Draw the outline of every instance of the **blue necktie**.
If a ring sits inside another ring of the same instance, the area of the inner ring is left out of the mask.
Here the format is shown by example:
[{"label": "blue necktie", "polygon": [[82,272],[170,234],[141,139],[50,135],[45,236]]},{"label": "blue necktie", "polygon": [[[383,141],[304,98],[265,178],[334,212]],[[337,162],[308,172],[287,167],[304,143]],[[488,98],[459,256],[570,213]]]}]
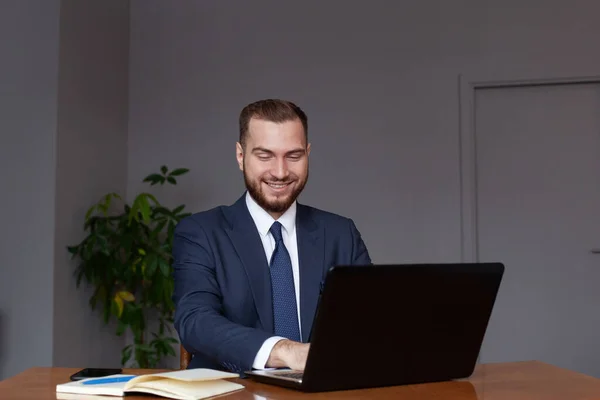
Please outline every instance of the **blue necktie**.
[{"label": "blue necktie", "polygon": [[270,269],[272,290],[273,310],[275,334],[296,341],[300,342],[300,336],[297,309],[291,259],[289,254],[284,244],[281,231],[282,225],[277,221],[273,223],[270,231],[276,242],[270,265]]}]

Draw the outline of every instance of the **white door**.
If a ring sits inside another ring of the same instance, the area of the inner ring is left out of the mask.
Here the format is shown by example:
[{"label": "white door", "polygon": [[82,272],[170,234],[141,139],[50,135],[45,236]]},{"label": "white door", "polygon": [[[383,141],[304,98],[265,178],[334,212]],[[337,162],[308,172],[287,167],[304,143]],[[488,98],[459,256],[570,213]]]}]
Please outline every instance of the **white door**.
[{"label": "white door", "polygon": [[506,266],[505,276],[481,354],[480,362],[538,360],[600,377],[600,254],[594,254],[593,249],[600,249],[600,84],[578,84],[485,88],[475,90],[476,187],[478,259],[482,261],[503,261]]}]

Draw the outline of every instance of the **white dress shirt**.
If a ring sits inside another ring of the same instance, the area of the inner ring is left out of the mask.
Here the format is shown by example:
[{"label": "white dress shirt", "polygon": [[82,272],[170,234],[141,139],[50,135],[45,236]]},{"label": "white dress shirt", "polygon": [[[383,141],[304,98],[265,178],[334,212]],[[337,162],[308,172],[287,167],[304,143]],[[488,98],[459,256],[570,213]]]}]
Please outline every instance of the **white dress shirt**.
[{"label": "white dress shirt", "polygon": [[[291,259],[296,299],[299,326],[301,329],[300,312],[300,292],[299,269],[298,252],[296,230],[296,211],[297,205],[295,201],[290,207],[278,220],[282,226],[282,237]],[[256,226],[264,248],[267,262],[269,262],[275,247],[275,240],[269,231],[272,225],[276,220],[257,204],[247,191],[246,196],[246,204],[253,220]],[[277,336],[273,336],[265,341],[255,357],[253,365],[253,369],[264,369],[272,349],[277,342],[285,338]]]}]

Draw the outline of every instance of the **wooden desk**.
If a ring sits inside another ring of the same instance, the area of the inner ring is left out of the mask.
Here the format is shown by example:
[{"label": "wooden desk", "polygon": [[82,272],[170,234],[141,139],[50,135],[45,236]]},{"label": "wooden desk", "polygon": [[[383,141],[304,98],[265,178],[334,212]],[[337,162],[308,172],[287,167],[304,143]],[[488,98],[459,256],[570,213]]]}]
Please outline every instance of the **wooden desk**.
[{"label": "wooden desk", "polygon": [[[591,377],[543,363],[532,362],[485,364],[479,366],[471,378],[459,381],[362,390],[331,392],[309,394],[254,382],[249,379],[240,379],[236,380],[244,385],[245,389],[231,394],[218,397],[219,400],[255,400],[261,396],[268,400],[311,399],[380,399],[425,400],[429,399],[464,400],[578,400],[600,399],[600,379]],[[0,400],[56,400],[55,386],[59,383],[67,382],[70,375],[79,370],[71,368],[32,368],[4,381],[0,381]],[[143,373],[149,371],[137,370],[126,370],[125,373]],[[150,397],[139,397],[127,396],[126,400],[145,399]]]}]

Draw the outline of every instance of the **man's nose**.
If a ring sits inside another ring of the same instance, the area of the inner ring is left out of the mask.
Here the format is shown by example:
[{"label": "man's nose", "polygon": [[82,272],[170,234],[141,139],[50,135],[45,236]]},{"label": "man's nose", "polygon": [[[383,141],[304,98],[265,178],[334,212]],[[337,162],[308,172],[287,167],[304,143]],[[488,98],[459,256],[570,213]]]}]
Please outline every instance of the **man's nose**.
[{"label": "man's nose", "polygon": [[277,160],[275,165],[271,172],[273,176],[277,178],[278,179],[283,179],[287,177],[289,173],[287,165],[287,163],[284,159],[280,159],[278,160]]}]

